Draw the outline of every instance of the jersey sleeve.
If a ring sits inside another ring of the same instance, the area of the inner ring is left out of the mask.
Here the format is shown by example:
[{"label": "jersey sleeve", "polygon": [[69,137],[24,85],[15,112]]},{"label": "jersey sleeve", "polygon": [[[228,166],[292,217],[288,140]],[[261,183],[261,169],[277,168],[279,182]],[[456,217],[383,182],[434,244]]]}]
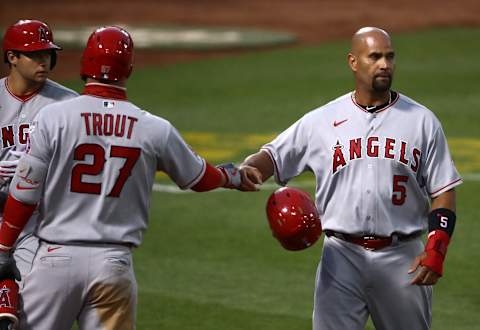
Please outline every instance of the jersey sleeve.
[{"label": "jersey sleeve", "polygon": [[157,169],[163,171],[168,174],[171,179],[182,189],[188,189],[195,185],[202,177],[206,168],[205,160],[194,152],[183,139],[177,130],[172,126],[170,126],[170,130],[163,148],[157,160],[158,165]]},{"label": "jersey sleeve", "polygon": [[307,169],[308,157],[308,132],[304,126],[303,117],[279,135],[271,142],[265,145],[260,149],[267,151],[271,158],[274,164],[274,176],[277,183],[281,185],[284,185],[292,178],[299,175]]},{"label": "jersey sleeve", "polygon": [[51,128],[47,127],[49,122],[47,117],[45,116],[45,112],[42,111],[36,116],[31,125],[29,131],[29,135],[27,145],[27,153],[31,155],[46,164],[49,164],[53,149],[53,146],[55,142],[55,138],[52,136],[52,132]]},{"label": "jersey sleeve", "polygon": [[441,127],[439,127],[436,131],[432,139],[428,149],[428,153],[426,157],[424,172],[426,178],[427,190],[431,198],[435,198],[444,192],[449,190],[462,183],[462,180],[455,166],[449,150],[446,138]]}]

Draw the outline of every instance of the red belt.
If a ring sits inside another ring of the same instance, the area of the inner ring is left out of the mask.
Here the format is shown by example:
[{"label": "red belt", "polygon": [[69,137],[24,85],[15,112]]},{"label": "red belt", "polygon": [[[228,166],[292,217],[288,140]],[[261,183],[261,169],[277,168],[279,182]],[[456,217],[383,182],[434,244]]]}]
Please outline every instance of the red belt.
[{"label": "red belt", "polygon": [[356,236],[348,234],[341,233],[328,230],[324,230],[327,237],[332,236],[354,244],[356,244],[368,250],[378,250],[390,246],[393,242],[395,236],[398,241],[405,241],[413,239],[418,237],[423,233],[419,232],[415,232],[407,235],[395,234],[389,237],[373,236],[375,235],[365,236]]}]

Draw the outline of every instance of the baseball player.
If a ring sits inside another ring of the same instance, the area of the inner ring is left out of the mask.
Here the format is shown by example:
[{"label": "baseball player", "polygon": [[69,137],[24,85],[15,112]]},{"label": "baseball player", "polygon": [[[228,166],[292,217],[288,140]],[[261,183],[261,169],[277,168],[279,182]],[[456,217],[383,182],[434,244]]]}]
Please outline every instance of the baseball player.
[{"label": "baseball player", "polygon": [[[49,74],[56,64],[56,51],[62,49],[53,42],[52,32],[47,24],[36,20],[20,20],[7,29],[3,38],[3,51],[4,61],[10,66],[10,72],[8,76],[0,80],[0,126],[2,139],[0,149],[0,183],[2,183],[2,191],[7,193],[9,184],[23,150],[25,149],[30,127],[34,118],[42,107],[55,102],[72,98],[79,94],[48,79]],[[33,238],[25,236],[25,242],[19,242],[16,253],[22,254],[16,261],[23,275],[27,272],[35,250],[22,245]],[[25,233],[31,233],[35,221],[31,221]]]},{"label": "baseball player", "polygon": [[[316,179],[316,202],[325,235],[322,257],[317,271],[313,318],[313,330],[341,329],[357,330],[364,329],[369,315],[377,329],[429,329],[431,322],[432,287],[443,273],[443,263],[455,222],[455,187],[463,182],[454,166],[440,122],[430,110],[404,95],[390,89],[395,67],[395,53],[388,33],[378,28],[367,27],[361,29],[354,34],[348,60],[355,79],[355,90],[305,115],[257,153],[246,158],[240,169],[244,186],[252,188],[273,175],[278,183],[284,185],[292,178],[305,171],[313,172]],[[424,248],[421,237],[428,229],[428,240]]]},{"label": "baseball player", "polygon": [[137,292],[132,260],[132,248],[140,245],[147,223],[150,196],[156,171],[163,170],[180,188],[206,191],[220,187],[232,188],[240,185],[240,173],[230,165],[217,168],[212,166],[192,151],[169,122],[140,109],[127,100],[125,85],[133,66],[133,42],[128,32],[118,27],[99,28],[91,34],[82,57],[81,74],[86,83],[82,96],[47,106],[37,116],[30,134],[30,146],[26,155],[21,158],[12,182],[4,213],[4,221],[0,229],[0,272],[14,272],[15,266],[6,252],[12,247],[21,229],[39,201],[40,219],[35,234],[40,238],[40,245],[30,273],[26,277],[23,291],[24,312],[21,316],[21,329],[70,329],[77,319],[80,329],[134,329]]},{"label": "baseball player", "polygon": [[[2,210],[5,202],[10,181],[15,171],[20,157],[25,149],[30,127],[34,118],[42,107],[57,101],[64,100],[77,96],[75,92],[64,87],[48,79],[49,74],[56,64],[56,51],[62,49],[53,42],[52,32],[47,24],[36,20],[20,20],[7,29],[3,38],[3,56],[10,69],[9,75],[0,80],[0,132],[1,136],[0,155],[0,210]],[[32,261],[38,245],[38,240],[31,235],[35,221],[33,217],[19,238],[15,251],[15,259],[23,277],[30,270]],[[0,307],[0,319],[4,317]],[[8,302],[13,300],[8,298]]]}]

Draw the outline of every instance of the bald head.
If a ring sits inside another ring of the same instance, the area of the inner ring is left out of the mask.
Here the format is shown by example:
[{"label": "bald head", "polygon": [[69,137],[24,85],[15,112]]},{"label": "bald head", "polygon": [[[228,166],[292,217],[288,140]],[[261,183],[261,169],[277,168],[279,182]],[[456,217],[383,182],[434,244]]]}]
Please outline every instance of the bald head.
[{"label": "bald head", "polygon": [[387,44],[391,47],[391,40],[389,34],[384,30],[379,28],[373,27],[364,27],[360,29],[353,35],[351,45],[351,54],[357,55],[362,52],[373,47],[378,43]]},{"label": "bald head", "polygon": [[358,30],[352,37],[351,50],[348,56],[348,63],[355,77],[356,89],[356,94],[360,97],[363,95],[367,101],[376,96],[381,101],[388,97],[395,67],[395,54],[389,34],[384,30],[374,27],[365,27]]}]

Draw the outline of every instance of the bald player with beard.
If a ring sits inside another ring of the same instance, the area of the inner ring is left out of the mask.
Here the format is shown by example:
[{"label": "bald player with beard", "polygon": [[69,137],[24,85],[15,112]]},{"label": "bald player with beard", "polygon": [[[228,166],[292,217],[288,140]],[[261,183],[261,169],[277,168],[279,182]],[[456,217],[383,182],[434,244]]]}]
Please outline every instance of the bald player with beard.
[{"label": "bald player with beard", "polygon": [[[463,183],[453,163],[440,122],[430,110],[406,96],[391,89],[395,65],[395,54],[389,34],[380,28],[368,27],[358,30],[353,36],[348,62],[355,78],[355,89],[323,106],[306,114],[257,153],[247,157],[240,169],[244,188],[248,190],[272,176],[283,186],[292,178],[306,171],[314,172],[316,180],[316,203],[325,236],[321,260],[317,271],[314,303],[313,330],[364,329],[369,315],[377,329],[429,329],[431,324],[432,287],[442,275],[444,258],[455,226],[455,187]],[[421,240],[425,232],[429,235],[425,246]]]}]

